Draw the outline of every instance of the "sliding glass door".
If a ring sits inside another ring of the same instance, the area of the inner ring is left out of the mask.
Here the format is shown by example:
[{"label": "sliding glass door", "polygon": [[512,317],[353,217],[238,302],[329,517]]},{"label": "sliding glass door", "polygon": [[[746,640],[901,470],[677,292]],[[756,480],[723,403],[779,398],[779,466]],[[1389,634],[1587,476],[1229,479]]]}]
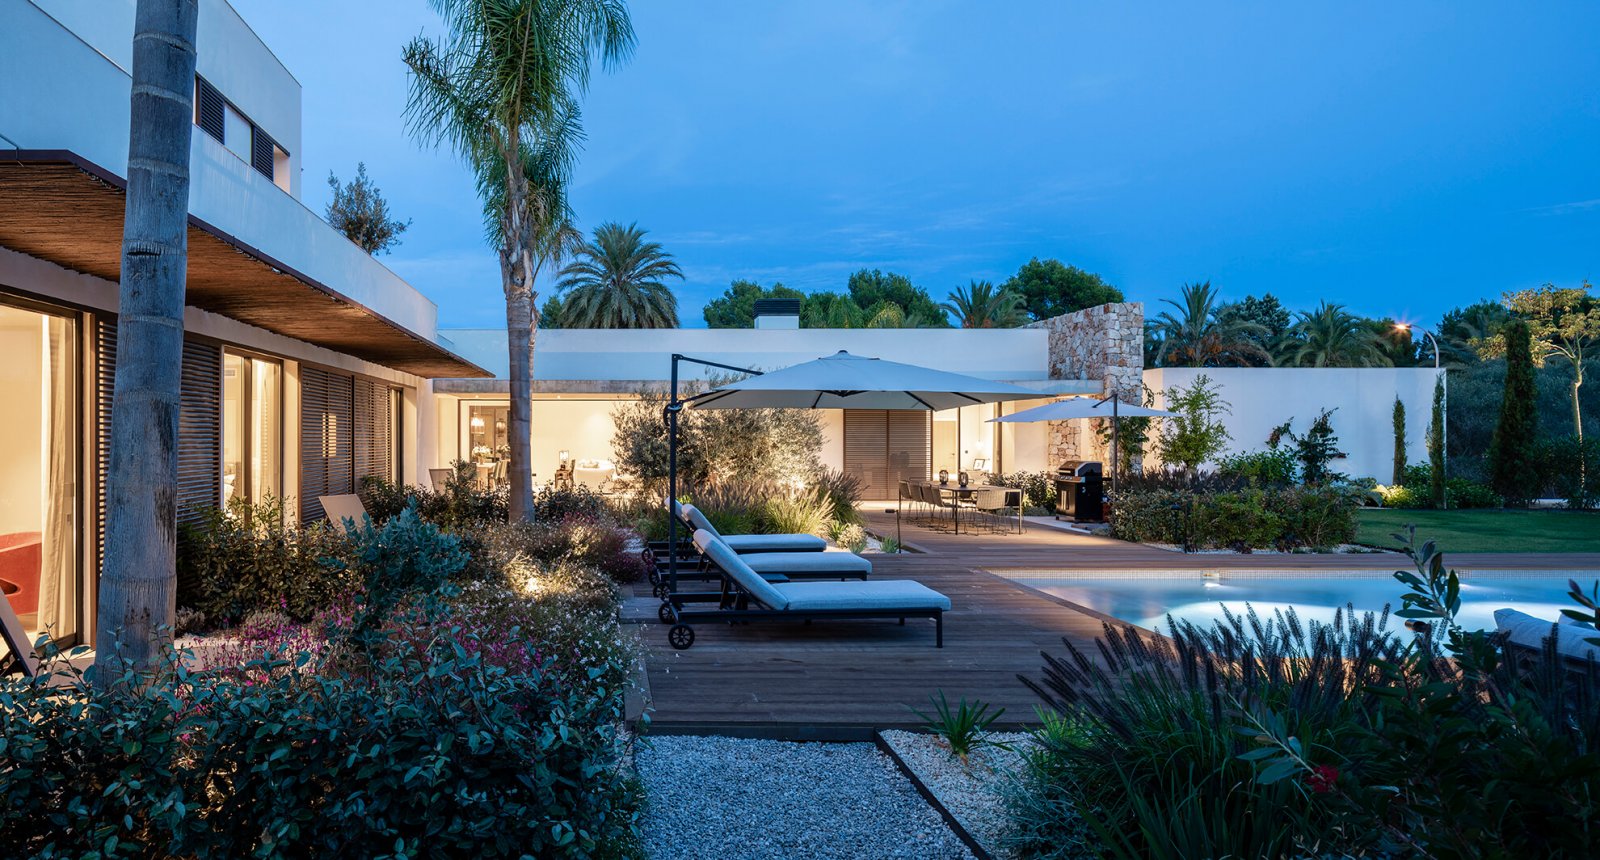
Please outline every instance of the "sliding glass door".
[{"label": "sliding glass door", "polygon": [[6,420],[0,423],[0,590],[31,636],[48,630],[57,640],[70,640],[79,634],[82,606],[78,559],[78,345],[76,317],[0,303],[0,402],[5,404]]},{"label": "sliding glass door", "polygon": [[256,505],[269,497],[282,498],[282,365],[279,361],[238,354],[230,351],[224,354],[223,407],[223,453],[222,496],[225,504],[237,499]]}]

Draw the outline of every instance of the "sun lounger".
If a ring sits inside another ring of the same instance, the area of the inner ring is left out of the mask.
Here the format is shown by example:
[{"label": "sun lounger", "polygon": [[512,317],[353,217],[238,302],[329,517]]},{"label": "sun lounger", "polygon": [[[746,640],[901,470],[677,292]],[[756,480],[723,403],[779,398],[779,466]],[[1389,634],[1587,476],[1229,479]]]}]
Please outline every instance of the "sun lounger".
[{"label": "sun lounger", "polygon": [[684,521],[691,531],[704,530],[721,539],[735,552],[741,554],[772,552],[821,552],[827,548],[827,543],[823,538],[809,534],[768,534],[724,535],[719,532],[706,516],[693,505],[678,505]]},{"label": "sun lounger", "polygon": [[358,495],[354,494],[344,494],[340,495],[319,496],[318,500],[330,522],[344,526],[346,519],[351,521],[359,527],[368,515]]},{"label": "sun lounger", "polygon": [[813,620],[869,618],[894,618],[923,617],[935,620],[937,647],[942,647],[942,614],[952,606],[948,597],[917,582],[908,580],[859,582],[769,582],[726,545],[698,532],[694,538],[706,547],[707,555],[741,596],[736,602],[722,601],[717,609],[687,609],[688,604],[702,600],[703,595],[667,594],[661,614],[674,622],[668,633],[668,641],[676,650],[691,647],[695,637],[692,623],[714,621]]},{"label": "sun lounger", "polygon": [[8,674],[14,671],[19,671],[29,678],[38,675],[39,663],[34,648],[20,619],[13,609],[7,597],[0,593],[0,636],[7,648],[7,653],[0,653],[0,675]]},{"label": "sun lounger", "polygon": [[[871,574],[872,566],[870,561],[857,554],[842,550],[818,552],[770,552],[756,553],[741,557],[746,564],[758,574],[777,574],[792,580],[854,579],[865,580]],[[708,544],[724,541],[704,529],[696,531],[692,539],[693,544],[702,555],[702,565],[716,565],[708,551]]]}]

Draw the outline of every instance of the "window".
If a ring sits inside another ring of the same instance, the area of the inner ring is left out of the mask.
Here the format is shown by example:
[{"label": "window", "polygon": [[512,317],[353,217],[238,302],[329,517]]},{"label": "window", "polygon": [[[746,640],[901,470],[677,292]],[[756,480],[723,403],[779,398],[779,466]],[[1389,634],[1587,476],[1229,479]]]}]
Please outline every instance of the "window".
[{"label": "window", "polygon": [[241,159],[246,161],[285,192],[291,192],[289,155],[273,138],[224,97],[214,86],[197,75],[194,102],[194,122],[203,130]]},{"label": "window", "polygon": [[0,423],[0,562],[0,588],[32,638],[47,628],[56,639],[70,642],[79,632],[82,605],[77,550],[78,398],[77,324],[72,317],[0,304],[0,347],[7,359],[0,366],[0,397],[6,404],[6,420]]},{"label": "window", "polygon": [[270,497],[282,497],[282,365],[276,361],[229,353],[224,355],[223,406],[223,453],[222,496],[225,503],[240,499],[255,505]]}]

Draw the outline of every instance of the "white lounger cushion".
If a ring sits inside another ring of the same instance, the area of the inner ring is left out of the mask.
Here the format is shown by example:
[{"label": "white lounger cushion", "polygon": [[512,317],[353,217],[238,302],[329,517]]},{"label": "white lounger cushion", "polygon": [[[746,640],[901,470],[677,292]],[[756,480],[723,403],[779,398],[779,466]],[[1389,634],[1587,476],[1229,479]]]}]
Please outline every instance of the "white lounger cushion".
[{"label": "white lounger cushion", "polygon": [[694,529],[707,531],[713,536],[723,541],[736,552],[786,552],[821,551],[827,548],[827,542],[816,535],[798,534],[743,535],[723,536],[703,513],[692,505],[682,505],[683,515]]},{"label": "white lounger cushion", "polygon": [[[1498,630],[1507,633],[1510,642],[1529,648],[1539,649],[1543,647],[1543,640],[1548,639],[1557,626],[1555,622],[1535,617],[1514,609],[1505,608],[1494,611],[1494,616]],[[1580,659],[1590,656],[1600,659],[1600,647],[1588,644],[1585,640],[1594,633],[1579,626],[1570,625],[1559,630],[1556,649],[1557,653],[1564,656]]]},{"label": "white lounger cushion", "polygon": [[866,582],[819,582],[785,583],[774,585],[788,600],[788,611],[839,610],[862,609],[950,610],[951,603],[948,597],[918,582],[909,580]]},{"label": "white lounger cushion", "polygon": [[827,548],[827,542],[822,538],[814,535],[800,534],[751,534],[721,536],[731,549],[740,553],[773,553],[821,552]]},{"label": "white lounger cushion", "polygon": [[777,552],[757,553],[741,558],[747,565],[758,573],[777,573],[802,576],[838,574],[861,578],[871,574],[872,566],[869,560],[848,551],[826,552]]},{"label": "white lounger cushion", "polygon": [[708,556],[758,602],[772,609],[800,611],[861,609],[866,610],[948,610],[951,605],[949,598],[915,581],[845,582],[841,583],[768,583],[747,564],[745,558],[734,553],[721,541],[713,539],[710,533],[700,530],[693,536],[697,545],[703,545]]}]

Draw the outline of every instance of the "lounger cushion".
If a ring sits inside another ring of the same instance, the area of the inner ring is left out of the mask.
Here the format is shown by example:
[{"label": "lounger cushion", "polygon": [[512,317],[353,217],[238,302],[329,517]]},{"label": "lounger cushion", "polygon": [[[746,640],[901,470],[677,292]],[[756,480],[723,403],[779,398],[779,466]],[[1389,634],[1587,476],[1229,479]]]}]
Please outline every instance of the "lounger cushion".
[{"label": "lounger cushion", "polygon": [[821,552],[827,548],[827,542],[821,537],[805,534],[771,534],[763,535],[752,534],[748,535],[726,535],[721,538],[737,553],[766,553]]},{"label": "lounger cushion", "polygon": [[768,583],[723,542],[704,529],[695,531],[693,539],[696,546],[756,601],[774,610],[782,610],[788,608],[788,598],[775,585]]},{"label": "lounger cushion", "polygon": [[836,577],[864,578],[872,572],[871,561],[848,551],[831,552],[786,552],[760,553],[742,557],[749,567],[759,573],[780,573],[794,577]]},{"label": "lounger cushion", "polygon": [[785,595],[788,611],[835,610],[861,609],[866,610],[950,610],[951,603],[948,597],[918,582],[909,580],[864,582],[800,582],[772,586]]},{"label": "lounger cushion", "polygon": [[1559,630],[1556,622],[1535,617],[1514,609],[1504,608],[1495,611],[1494,616],[1498,630],[1507,633],[1509,641],[1527,648],[1539,649],[1550,636],[1557,634],[1556,651],[1560,655],[1581,660],[1590,656],[1600,659],[1600,647],[1588,644],[1586,640],[1588,631],[1573,627]]},{"label": "lounger cushion", "polygon": [[757,552],[778,552],[823,551],[827,546],[826,541],[816,535],[798,534],[737,535],[723,536],[704,514],[691,504],[682,506],[683,515],[694,529],[707,531],[713,536],[723,541],[736,553]]}]

